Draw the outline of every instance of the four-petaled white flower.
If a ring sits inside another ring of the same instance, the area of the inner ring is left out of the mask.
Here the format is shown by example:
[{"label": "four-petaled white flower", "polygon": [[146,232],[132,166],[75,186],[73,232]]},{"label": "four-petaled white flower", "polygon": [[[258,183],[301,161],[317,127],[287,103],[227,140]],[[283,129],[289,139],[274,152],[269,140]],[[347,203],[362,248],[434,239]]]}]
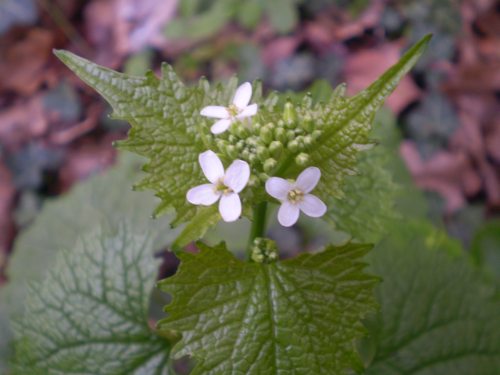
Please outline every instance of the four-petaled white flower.
[{"label": "four-petaled white flower", "polygon": [[320,170],[315,167],[308,167],[300,174],[295,182],[290,182],[282,178],[276,177],[272,177],[267,180],[265,186],[267,192],[275,198],[281,201],[281,205],[278,212],[278,220],[280,224],[286,227],[292,226],[298,220],[300,211],[309,216],[314,217],[320,217],[324,215],[327,209],[326,205],[318,198],[310,193],[316,186],[321,176]]},{"label": "four-petaled white flower", "polygon": [[204,174],[210,183],[197,186],[190,189],[187,193],[187,199],[191,204],[210,206],[220,199],[219,206],[219,211],[224,221],[229,222],[235,221],[240,217],[242,209],[241,202],[238,194],[243,190],[249,180],[250,170],[248,163],[242,160],[235,160],[225,171],[222,162],[213,151],[209,150],[199,154],[199,162]]},{"label": "four-petaled white flower", "polygon": [[211,130],[212,134],[218,134],[222,133],[228,129],[232,123],[243,118],[252,116],[256,114],[258,108],[257,104],[249,104],[252,94],[252,87],[250,83],[246,82],[237,88],[231,104],[227,107],[219,106],[207,106],[202,109],[200,113],[203,116],[220,119],[212,125]]}]

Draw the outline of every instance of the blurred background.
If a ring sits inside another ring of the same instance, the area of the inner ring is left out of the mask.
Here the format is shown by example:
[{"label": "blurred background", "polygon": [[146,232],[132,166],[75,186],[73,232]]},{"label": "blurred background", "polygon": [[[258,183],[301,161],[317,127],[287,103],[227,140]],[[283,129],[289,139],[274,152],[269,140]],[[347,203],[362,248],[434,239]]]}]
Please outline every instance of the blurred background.
[{"label": "blurred background", "polygon": [[[431,31],[434,37],[428,51],[387,102],[388,115],[402,134],[399,152],[416,184],[424,193],[429,204],[431,219],[469,247],[486,235],[492,248],[500,248],[500,15],[500,2],[489,0],[212,0],[0,0],[0,283],[5,282],[4,270],[15,238],[28,227],[48,198],[61,195],[86,178],[107,168],[114,163],[116,154],[111,142],[125,137],[129,125],[109,119],[110,109],[93,90],[87,87],[55,58],[51,49],[67,49],[110,68],[139,75],[150,69],[158,71],[161,61],[168,61],[188,84],[205,75],[211,80],[223,80],[237,73],[241,81],[261,79],[266,90],[310,90],[319,96],[331,85],[347,82],[349,95],[366,87],[399,58],[403,50]],[[291,247],[301,238],[287,237]]]}]

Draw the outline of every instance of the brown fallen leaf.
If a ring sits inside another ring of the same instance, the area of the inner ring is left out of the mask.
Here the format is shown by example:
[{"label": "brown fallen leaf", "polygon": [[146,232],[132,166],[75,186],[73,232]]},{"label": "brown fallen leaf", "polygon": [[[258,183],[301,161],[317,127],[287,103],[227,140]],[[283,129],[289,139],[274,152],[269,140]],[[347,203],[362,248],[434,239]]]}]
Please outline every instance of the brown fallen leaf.
[{"label": "brown fallen leaf", "polygon": [[[344,67],[344,75],[345,81],[349,83],[347,87],[348,95],[353,95],[366,88],[382,74],[387,69],[399,60],[403,46],[401,42],[394,42],[392,43],[386,43],[376,48],[360,50],[351,54],[347,55]],[[409,76],[405,76],[400,83],[394,92],[387,100],[387,106],[397,114],[410,103],[416,100],[421,96],[421,92],[414,82]]]},{"label": "brown fallen leaf", "polygon": [[8,41],[6,46],[0,49],[0,91],[12,90],[22,95],[31,95],[48,79],[47,75],[52,74],[48,66],[48,61],[51,56],[51,52],[53,47],[53,37],[51,31],[39,28],[32,28],[19,40],[14,40]]},{"label": "brown fallen leaf", "polygon": [[46,133],[48,128],[48,122],[44,111],[42,95],[38,95],[26,100],[20,99],[12,106],[0,112],[0,142],[6,150],[16,150],[21,144],[25,143],[34,138],[39,137]]},{"label": "brown fallen leaf", "polygon": [[114,163],[116,152],[111,143],[118,139],[119,135],[111,133],[96,140],[90,137],[81,139],[74,143],[70,149],[69,149],[59,173],[60,183],[60,193],[66,192],[76,182],[87,178],[93,174],[98,172],[104,170]]},{"label": "brown fallen leaf", "polygon": [[69,143],[75,140],[95,128],[98,124],[99,117],[103,110],[101,102],[96,102],[91,104],[86,111],[86,118],[79,122],[56,132],[56,130],[50,134],[48,138],[48,142],[56,145],[60,145]]},{"label": "brown fallen leaf", "polygon": [[446,202],[446,213],[453,213],[465,205],[466,201],[466,196],[472,196],[478,193],[481,187],[481,180],[468,157],[465,153],[460,151],[453,153],[446,151],[438,152],[429,159],[425,161],[422,159],[415,145],[412,141],[404,141],[400,147],[400,153],[405,161],[412,175],[417,186],[423,189],[436,192],[442,196]]}]

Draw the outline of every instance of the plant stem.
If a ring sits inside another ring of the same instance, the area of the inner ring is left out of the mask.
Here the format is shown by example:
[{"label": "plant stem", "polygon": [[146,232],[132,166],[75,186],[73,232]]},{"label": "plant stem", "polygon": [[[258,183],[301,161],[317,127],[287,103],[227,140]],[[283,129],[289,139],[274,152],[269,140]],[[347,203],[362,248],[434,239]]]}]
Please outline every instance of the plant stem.
[{"label": "plant stem", "polygon": [[250,259],[251,253],[251,249],[253,242],[255,238],[264,236],[266,220],[267,208],[267,202],[262,202],[257,205],[253,207],[253,219],[251,227],[250,232],[247,250],[247,258]]}]

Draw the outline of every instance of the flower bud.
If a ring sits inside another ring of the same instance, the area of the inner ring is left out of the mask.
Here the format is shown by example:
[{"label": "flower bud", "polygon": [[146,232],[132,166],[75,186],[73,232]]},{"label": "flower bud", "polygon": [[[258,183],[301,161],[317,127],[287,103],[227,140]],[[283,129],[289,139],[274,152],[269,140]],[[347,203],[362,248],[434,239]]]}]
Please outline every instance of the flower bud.
[{"label": "flower bud", "polygon": [[242,151],[243,150],[245,146],[245,142],[243,140],[239,140],[236,144],[236,149],[237,147],[238,151]]},{"label": "flower bud", "polygon": [[300,145],[298,141],[294,139],[289,142],[288,141],[287,148],[293,153],[294,153],[298,151],[300,147]]},{"label": "flower bud", "polygon": [[237,125],[233,125],[232,128],[235,128],[234,134],[235,134],[240,138],[244,138],[248,137],[249,133],[249,129],[246,125],[242,124],[235,124]]},{"label": "flower bud", "polygon": [[260,129],[260,137],[264,143],[268,144],[272,141],[273,137],[273,133],[272,128],[269,124]]},{"label": "flower bud", "polygon": [[248,160],[250,164],[252,164],[256,162],[257,160],[257,155],[255,153],[251,152],[249,155]]},{"label": "flower bud", "polygon": [[259,143],[259,138],[255,136],[251,136],[246,139],[246,144],[249,146],[256,147]]},{"label": "flower bud", "polygon": [[260,173],[259,176],[260,181],[263,182],[267,181],[270,177],[267,173]]},{"label": "flower bud", "polygon": [[262,145],[258,145],[260,146],[257,146],[256,151],[257,155],[260,160],[264,160],[268,158],[270,155],[268,148]]},{"label": "flower bud", "polygon": [[287,140],[286,136],[286,132],[283,128],[279,127],[274,130],[275,135],[275,139],[281,142],[282,143],[286,143]]},{"label": "flower bud", "polygon": [[314,142],[314,140],[312,136],[311,135],[307,135],[303,137],[303,143],[305,147],[311,147]]},{"label": "flower bud", "polygon": [[269,147],[269,151],[273,157],[273,158],[278,159],[281,155],[283,149],[283,145],[281,142],[277,141],[274,141],[270,143]]},{"label": "flower bud", "polygon": [[294,106],[291,102],[287,100],[284,107],[283,118],[285,124],[291,124],[295,123],[296,119],[296,115]]},{"label": "flower bud", "polygon": [[304,117],[302,122],[301,123],[303,129],[308,133],[312,133],[314,129],[314,124],[312,119],[310,115],[308,114],[307,113]]},{"label": "flower bud", "polygon": [[278,250],[275,241],[265,238],[258,237],[254,241],[251,247],[251,258],[254,262],[259,263],[270,263],[278,259]]},{"label": "flower bud", "polygon": [[286,131],[286,136],[289,141],[294,140],[296,136],[294,131],[293,130],[290,130]]},{"label": "flower bud", "polygon": [[228,145],[225,149],[227,156],[232,159],[236,159],[238,156],[238,149],[233,145]]},{"label": "flower bud", "polygon": [[219,138],[217,140],[216,138],[216,143],[217,147],[221,150],[223,150],[230,144],[227,141]]},{"label": "flower bud", "polygon": [[235,135],[231,134],[230,134],[228,138],[229,143],[234,144],[237,142],[237,137]]},{"label": "flower bud", "polygon": [[254,134],[258,134],[262,126],[263,125],[259,122],[254,122],[256,123],[252,123],[251,128],[254,133]]},{"label": "flower bud", "polygon": [[266,173],[270,173],[275,169],[277,165],[277,161],[275,159],[271,158],[270,158],[266,160],[263,165],[263,168]]},{"label": "flower bud", "polygon": [[312,137],[314,141],[318,140],[320,137],[322,133],[320,130],[314,130],[312,133]]},{"label": "flower bud", "polygon": [[309,164],[310,158],[308,154],[304,153],[300,153],[300,154],[296,156],[295,160],[296,164],[302,167],[306,166]]}]

